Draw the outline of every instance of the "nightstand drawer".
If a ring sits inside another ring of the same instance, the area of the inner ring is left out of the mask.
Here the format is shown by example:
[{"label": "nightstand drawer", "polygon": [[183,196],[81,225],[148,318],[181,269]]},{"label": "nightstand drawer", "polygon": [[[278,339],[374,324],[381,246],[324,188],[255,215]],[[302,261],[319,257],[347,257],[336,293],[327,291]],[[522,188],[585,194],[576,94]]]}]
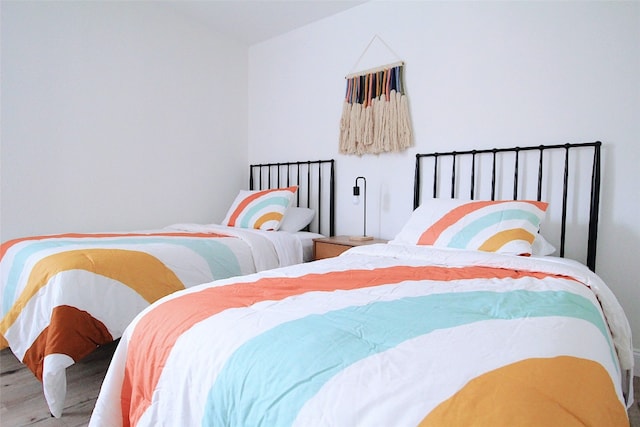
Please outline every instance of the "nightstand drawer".
[{"label": "nightstand drawer", "polygon": [[314,242],[314,258],[315,260],[334,257],[339,255],[350,248],[352,246],[348,246],[330,243],[324,242]]},{"label": "nightstand drawer", "polygon": [[332,237],[314,239],[314,260],[334,257],[339,255],[352,247],[372,244],[381,243],[387,243],[387,240],[380,239],[362,240],[352,240],[347,236],[336,236]]}]

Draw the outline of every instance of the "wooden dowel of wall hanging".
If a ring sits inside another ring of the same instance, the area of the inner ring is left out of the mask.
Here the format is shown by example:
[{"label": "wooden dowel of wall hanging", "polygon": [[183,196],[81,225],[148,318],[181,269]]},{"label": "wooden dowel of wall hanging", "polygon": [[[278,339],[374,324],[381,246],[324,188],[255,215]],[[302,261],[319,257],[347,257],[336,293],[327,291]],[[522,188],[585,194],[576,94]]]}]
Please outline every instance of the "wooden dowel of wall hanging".
[{"label": "wooden dowel of wall hanging", "polygon": [[397,62],[381,66],[349,74],[344,78],[347,79],[364,75],[380,71],[382,71],[404,65],[404,61],[401,61]]}]

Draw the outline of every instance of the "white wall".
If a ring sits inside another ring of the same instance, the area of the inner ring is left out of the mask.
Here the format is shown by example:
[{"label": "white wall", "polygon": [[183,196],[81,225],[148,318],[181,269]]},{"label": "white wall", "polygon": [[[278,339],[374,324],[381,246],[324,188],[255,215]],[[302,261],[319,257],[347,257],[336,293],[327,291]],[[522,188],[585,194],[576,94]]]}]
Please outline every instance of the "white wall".
[{"label": "white wall", "polygon": [[224,38],[156,2],[2,2],[2,70],[1,193],[1,240],[43,233],[144,229],[160,227],[176,222],[220,222],[239,188],[247,184],[247,48]]},{"label": "white wall", "polygon": [[[603,140],[605,144],[597,272],[605,279],[620,300],[630,320],[636,341],[640,341],[640,222],[636,219],[640,208],[640,143],[640,2],[393,2],[373,1],[249,48],[249,161],[282,160],[296,160],[314,157],[337,158],[337,234],[361,233],[361,210],[351,205],[351,187],[356,176],[366,175],[368,187],[368,233],[392,239],[411,212],[414,153],[420,152]],[[359,157],[338,155],[338,128],[345,85],[345,74],[398,60],[405,60],[405,74],[416,143],[415,147],[403,153]],[[376,42],[354,70],[354,65],[375,33],[393,49],[391,53]]]}]

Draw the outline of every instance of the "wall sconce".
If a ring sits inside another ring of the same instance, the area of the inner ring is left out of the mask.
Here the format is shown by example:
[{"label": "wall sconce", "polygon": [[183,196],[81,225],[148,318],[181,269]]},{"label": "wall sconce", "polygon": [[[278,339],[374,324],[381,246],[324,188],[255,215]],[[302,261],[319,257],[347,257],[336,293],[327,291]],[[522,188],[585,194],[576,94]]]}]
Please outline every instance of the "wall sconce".
[{"label": "wall sconce", "polygon": [[353,194],[354,198],[353,200],[354,204],[359,204],[360,188],[358,185],[358,180],[363,180],[364,184],[364,192],[363,215],[363,223],[364,227],[362,236],[351,236],[350,240],[362,241],[371,240],[374,238],[371,236],[367,236],[366,231],[366,179],[363,177],[356,177],[355,184],[353,188]]}]

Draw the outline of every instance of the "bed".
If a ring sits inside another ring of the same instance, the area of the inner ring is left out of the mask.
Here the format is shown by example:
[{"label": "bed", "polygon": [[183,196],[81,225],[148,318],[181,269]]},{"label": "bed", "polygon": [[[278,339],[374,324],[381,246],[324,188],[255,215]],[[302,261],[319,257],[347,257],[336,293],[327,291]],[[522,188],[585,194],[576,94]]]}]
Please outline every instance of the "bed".
[{"label": "bed", "polygon": [[[571,232],[586,233],[595,241],[600,179],[600,143],[488,150],[489,161],[482,160],[485,150],[474,150],[469,161],[461,161],[462,153],[419,154],[416,158],[416,208],[391,242],[355,247],[334,258],[208,283],[165,297],[139,315],[126,330],[116,350],[91,418],[90,426],[202,425],[207,426],[497,426],[629,426],[626,409],[633,397],[629,376],[634,366],[628,320],[612,292],[595,273],[595,244],[586,244],[590,266],[567,257]],[[584,187],[583,173],[573,170],[576,161],[593,160],[587,183],[587,210],[584,223],[573,209],[581,204],[573,189]],[[527,152],[536,155],[539,195],[527,198],[523,181]],[[423,161],[434,160],[434,185],[424,185]],[[560,208],[559,236],[550,236],[555,216],[546,212],[556,204]],[[461,179],[461,163],[470,165],[472,180]],[[558,201],[547,198],[549,187],[560,186]],[[501,199],[504,184],[518,192]],[[421,198],[422,188],[434,189],[429,198]],[[560,164],[560,181],[549,167]],[[454,178],[440,179],[447,169]],[[476,187],[488,180],[488,191]],[[518,172],[504,173],[514,163]]]},{"label": "bed", "polygon": [[18,359],[25,364],[43,384],[44,395],[52,415],[61,417],[66,393],[66,368],[87,355],[99,346],[117,340],[131,320],[146,307],[167,294],[213,280],[243,275],[311,260],[312,239],[333,233],[334,160],[311,160],[299,162],[254,164],[249,167],[249,188],[238,192],[225,217],[219,224],[174,224],[163,229],[121,233],[64,234],[21,238],[3,243],[0,252],[0,349],[9,346]]}]

